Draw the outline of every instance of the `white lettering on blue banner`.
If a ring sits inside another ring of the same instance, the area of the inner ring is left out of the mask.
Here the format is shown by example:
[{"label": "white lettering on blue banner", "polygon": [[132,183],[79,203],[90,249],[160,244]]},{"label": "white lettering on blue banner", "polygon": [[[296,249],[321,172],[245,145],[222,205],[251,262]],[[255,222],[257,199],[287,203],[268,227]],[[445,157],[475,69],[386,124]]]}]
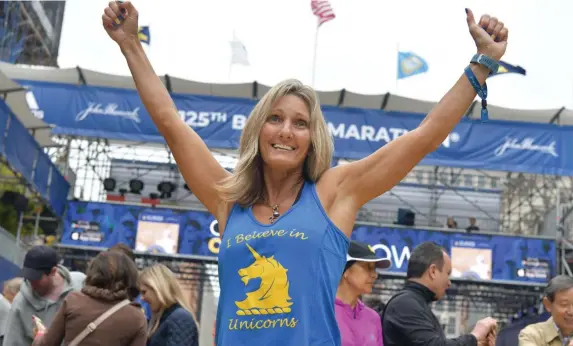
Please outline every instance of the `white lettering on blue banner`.
[{"label": "white lettering on blue banner", "polygon": [[163,222],[164,219],[163,216],[159,215],[142,215],[142,221],[162,222]]},{"label": "white lettering on blue banner", "polygon": [[[573,158],[561,153],[573,144],[573,130],[566,126],[535,124],[520,124],[516,126],[509,122],[490,121],[484,124],[464,118],[445,139],[440,147],[426,156],[422,164],[521,172],[536,174],[573,175]],[[53,134],[95,137],[134,141],[162,142],[163,138],[142,104],[136,90],[119,89],[17,80],[22,85],[27,88],[26,98],[29,108],[35,116],[54,127]],[[365,157],[381,147],[403,136],[417,127],[423,119],[423,114],[407,113],[394,114],[383,110],[357,109],[351,110],[330,107],[323,112],[329,131],[335,140],[335,158],[355,160]],[[257,101],[214,96],[172,94],[178,114],[188,126],[195,128],[208,146],[215,149],[237,149],[240,133]]]},{"label": "white lettering on blue banner", "polygon": [[550,155],[554,157],[558,157],[556,149],[556,142],[552,141],[550,144],[546,145],[535,144],[534,138],[524,138],[521,142],[516,138],[506,137],[505,142],[497,148],[494,152],[495,156],[501,156],[509,150],[528,151],[535,151],[543,153]]},{"label": "white lettering on blue banner", "polygon": [[75,120],[78,122],[85,120],[88,116],[93,115],[103,115],[126,118],[134,121],[140,123],[141,121],[138,113],[140,108],[135,108],[134,110],[128,111],[119,110],[117,104],[111,103],[107,104],[104,106],[100,103],[89,103],[87,108],[79,112],[76,116]]},{"label": "white lettering on blue banner", "polygon": [[403,265],[407,263],[411,255],[410,247],[406,246],[402,248],[400,253],[398,253],[398,249],[393,244],[389,247],[383,244],[376,244],[371,246],[374,251],[380,250],[384,251],[384,257],[391,260],[392,267],[396,269],[401,269]]}]

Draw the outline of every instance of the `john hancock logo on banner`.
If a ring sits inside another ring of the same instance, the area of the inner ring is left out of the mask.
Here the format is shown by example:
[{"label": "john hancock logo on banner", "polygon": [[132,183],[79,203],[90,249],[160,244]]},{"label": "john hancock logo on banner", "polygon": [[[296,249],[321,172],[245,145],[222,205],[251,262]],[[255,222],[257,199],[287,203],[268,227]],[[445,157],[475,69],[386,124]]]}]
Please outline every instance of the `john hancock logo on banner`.
[{"label": "john hancock logo on banner", "polygon": [[558,156],[556,146],[556,141],[552,141],[548,144],[544,145],[535,142],[535,138],[527,137],[520,141],[519,139],[511,137],[506,137],[504,142],[494,151],[494,155],[498,157],[504,155],[508,151],[512,150],[521,151],[526,151],[537,152],[545,154],[557,158]]},{"label": "john hancock logo on banner", "polygon": [[89,103],[87,108],[79,112],[76,116],[75,120],[78,122],[85,120],[88,117],[92,115],[100,115],[126,118],[133,121],[137,123],[141,122],[138,112],[139,112],[139,108],[129,111],[124,110],[120,110],[118,105],[114,103],[109,103],[104,106],[100,103]]},{"label": "john hancock logo on banner", "polygon": [[104,234],[100,231],[100,227],[97,222],[79,221],[73,221],[72,226],[71,239],[75,241],[94,242],[102,242],[104,239]]}]

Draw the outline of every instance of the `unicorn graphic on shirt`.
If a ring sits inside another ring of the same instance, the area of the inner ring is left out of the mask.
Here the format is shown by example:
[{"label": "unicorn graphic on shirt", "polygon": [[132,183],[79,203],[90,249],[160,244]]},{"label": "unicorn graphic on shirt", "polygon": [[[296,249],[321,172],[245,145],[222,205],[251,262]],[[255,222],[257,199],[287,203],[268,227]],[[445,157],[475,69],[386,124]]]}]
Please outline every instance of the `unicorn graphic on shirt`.
[{"label": "unicorn graphic on shirt", "polygon": [[255,260],[252,264],[245,268],[240,269],[238,272],[245,287],[251,279],[261,278],[261,284],[259,288],[252,292],[248,292],[244,300],[235,302],[238,308],[237,315],[241,316],[278,314],[291,312],[290,306],[293,304],[289,295],[289,281],[287,275],[288,270],[283,267],[273,256],[267,258],[258,254],[250,245],[245,244],[253,256]]}]

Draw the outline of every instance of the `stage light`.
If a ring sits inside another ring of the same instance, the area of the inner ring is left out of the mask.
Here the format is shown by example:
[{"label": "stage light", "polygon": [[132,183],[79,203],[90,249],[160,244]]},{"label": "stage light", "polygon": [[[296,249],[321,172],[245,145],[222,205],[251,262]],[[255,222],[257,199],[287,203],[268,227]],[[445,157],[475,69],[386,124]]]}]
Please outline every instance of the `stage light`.
[{"label": "stage light", "polygon": [[130,192],[134,194],[140,194],[144,187],[144,183],[141,180],[137,179],[131,179],[129,182],[129,184]]},{"label": "stage light", "polygon": [[165,181],[162,182],[157,185],[157,189],[160,193],[160,198],[163,199],[167,199],[171,198],[172,194],[175,190],[176,189],[176,185],[171,182]]},{"label": "stage light", "polygon": [[111,192],[115,190],[116,186],[116,180],[112,178],[107,178],[103,180],[104,191]]},{"label": "stage light", "polygon": [[153,200],[155,200],[159,199],[159,195],[156,193],[149,193],[149,198]]},{"label": "stage light", "polygon": [[120,188],[122,189],[119,189],[119,192],[122,197],[123,197],[127,194],[128,190],[124,188]]}]

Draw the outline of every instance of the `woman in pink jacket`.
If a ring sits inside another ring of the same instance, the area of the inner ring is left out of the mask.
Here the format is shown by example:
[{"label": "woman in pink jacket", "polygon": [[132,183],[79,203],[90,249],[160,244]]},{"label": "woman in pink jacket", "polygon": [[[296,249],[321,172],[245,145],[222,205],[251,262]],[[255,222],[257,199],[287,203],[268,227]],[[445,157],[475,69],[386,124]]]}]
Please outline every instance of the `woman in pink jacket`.
[{"label": "woman in pink jacket", "polygon": [[378,313],[364,304],[359,298],[363,294],[371,293],[373,285],[378,275],[376,269],[387,269],[391,264],[389,259],[377,257],[368,244],[356,241],[351,241],[347,256],[347,263],[337,291],[335,306],[336,317],[342,338],[342,346],[383,346],[381,321]]}]

